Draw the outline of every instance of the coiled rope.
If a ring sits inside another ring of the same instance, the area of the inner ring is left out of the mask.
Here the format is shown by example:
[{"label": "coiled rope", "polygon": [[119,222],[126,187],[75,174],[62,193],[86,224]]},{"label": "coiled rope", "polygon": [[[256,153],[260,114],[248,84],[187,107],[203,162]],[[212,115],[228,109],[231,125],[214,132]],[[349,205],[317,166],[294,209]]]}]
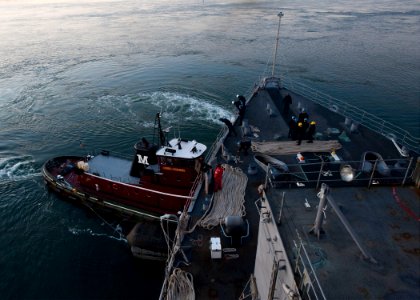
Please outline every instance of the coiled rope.
[{"label": "coiled rope", "polygon": [[180,300],[178,299],[187,300],[195,300],[195,294],[193,282],[193,278],[192,274],[184,271],[176,267],[169,278],[167,292],[165,300]]},{"label": "coiled rope", "polygon": [[239,168],[235,168],[229,165],[222,165],[225,169],[222,180],[222,189],[214,194],[211,211],[200,221],[200,226],[207,229],[211,229],[219,224],[227,216],[245,216],[245,208],[244,204],[245,200],[245,192],[248,178],[244,172]]}]

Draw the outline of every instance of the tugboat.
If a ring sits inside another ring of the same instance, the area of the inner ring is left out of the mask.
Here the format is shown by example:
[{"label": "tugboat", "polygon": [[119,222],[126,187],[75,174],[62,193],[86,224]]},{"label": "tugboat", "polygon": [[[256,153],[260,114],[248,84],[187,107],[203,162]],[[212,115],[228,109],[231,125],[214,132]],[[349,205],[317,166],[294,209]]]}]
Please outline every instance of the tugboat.
[{"label": "tugboat", "polygon": [[54,190],[72,200],[80,200],[84,203],[94,203],[126,214],[143,217],[156,218],[164,214],[176,214],[191,204],[198,186],[201,181],[201,171],[204,166],[204,154],[207,148],[204,144],[199,143],[194,140],[190,141],[175,137],[167,142],[160,120],[160,113],[157,113],[155,120],[155,133],[158,129],[159,145],[149,143],[147,139],[143,138],[134,145],[135,152],[132,160],[111,155],[109,151],[102,151],[99,155],[75,156],[61,156],[50,159],[43,165],[42,172],[46,184]]}]

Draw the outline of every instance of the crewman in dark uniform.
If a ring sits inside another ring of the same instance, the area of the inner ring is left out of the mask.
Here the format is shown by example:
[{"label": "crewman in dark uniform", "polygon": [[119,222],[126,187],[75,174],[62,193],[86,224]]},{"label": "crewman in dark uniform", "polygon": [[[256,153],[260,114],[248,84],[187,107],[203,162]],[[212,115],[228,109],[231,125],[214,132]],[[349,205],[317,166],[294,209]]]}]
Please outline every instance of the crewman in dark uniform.
[{"label": "crewman in dark uniform", "polygon": [[237,134],[234,127],[230,121],[231,120],[229,120],[225,118],[219,118],[220,121],[224,123],[225,123],[229,130],[228,136],[234,135],[236,138]]},{"label": "crewman in dark uniform", "polygon": [[295,144],[300,145],[303,138],[304,138],[305,132],[304,128],[303,127],[303,122],[298,122],[297,125],[297,143]]},{"label": "crewman in dark uniform", "polygon": [[292,104],[292,96],[291,98],[290,94],[288,94],[284,97],[283,102],[283,116],[286,117],[288,116],[289,112],[290,105]]},{"label": "crewman in dark uniform", "polygon": [[309,117],[308,113],[306,112],[304,108],[302,108],[300,114],[298,116],[298,122],[304,122],[304,119],[308,119]]},{"label": "crewman in dark uniform", "polygon": [[242,105],[245,106],[246,104],[246,98],[242,95],[237,95],[237,98],[240,102],[241,100]]},{"label": "crewman in dark uniform", "polygon": [[238,125],[240,126],[242,125],[242,121],[244,117],[246,109],[245,101],[245,97],[242,96],[242,97],[238,95],[237,98],[237,100],[232,102],[236,107],[238,110]]},{"label": "crewman in dark uniform", "polygon": [[297,123],[297,120],[295,116],[294,117],[293,115],[288,124],[289,126],[288,138],[292,138],[290,139],[294,140],[296,139]]},{"label": "crewman in dark uniform", "polygon": [[307,132],[309,125],[308,120],[309,119],[305,118],[302,123],[303,123],[303,127],[304,137],[302,138],[306,139],[307,137]]},{"label": "crewman in dark uniform", "polygon": [[308,143],[313,143],[313,140],[316,129],[316,123],[315,121],[311,121],[307,132],[308,138],[307,144]]}]

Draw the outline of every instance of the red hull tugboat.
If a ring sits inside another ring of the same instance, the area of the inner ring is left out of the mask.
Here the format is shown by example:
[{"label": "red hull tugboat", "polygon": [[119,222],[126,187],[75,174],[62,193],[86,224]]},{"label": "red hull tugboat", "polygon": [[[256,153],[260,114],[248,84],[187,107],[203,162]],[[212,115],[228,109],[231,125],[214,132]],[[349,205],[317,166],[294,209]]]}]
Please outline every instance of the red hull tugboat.
[{"label": "red hull tugboat", "polygon": [[79,156],[62,156],[51,159],[44,164],[42,172],[47,185],[56,191],[74,200],[78,199],[86,203],[94,203],[118,211],[132,215],[144,217],[157,217],[163,214],[176,214],[195,199],[194,195],[201,180],[201,172],[204,162],[205,145],[197,142],[175,138],[167,142],[160,123],[160,114],[157,114],[155,124],[159,134],[159,145],[151,144],[144,138],[134,146],[135,154],[132,161],[111,155],[108,151],[102,151],[100,155],[83,157]]}]

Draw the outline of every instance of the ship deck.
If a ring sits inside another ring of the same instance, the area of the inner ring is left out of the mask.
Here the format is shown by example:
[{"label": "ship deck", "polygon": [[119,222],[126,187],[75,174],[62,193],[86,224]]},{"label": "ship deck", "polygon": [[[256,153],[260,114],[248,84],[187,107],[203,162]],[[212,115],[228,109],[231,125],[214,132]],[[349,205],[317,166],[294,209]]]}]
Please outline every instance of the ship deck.
[{"label": "ship deck", "polygon": [[[329,204],[325,212],[326,218],[322,225],[323,233],[318,237],[310,232],[314,225],[319,201],[316,191],[304,189],[291,189],[287,190],[275,189],[269,191],[268,196],[272,201],[274,214],[278,222],[278,228],[292,261],[296,260],[293,242],[302,240],[327,299],[418,299],[420,295],[419,281],[420,277],[419,253],[419,219],[407,212],[407,208],[415,209],[418,217],[418,191],[414,188],[377,187],[370,189],[357,187],[339,188],[331,190],[332,196],[354,232],[367,256],[366,258]],[[282,192],[285,192],[281,219],[280,215]]]},{"label": "ship deck", "polygon": [[[247,103],[245,118],[253,130],[250,136],[229,136],[224,140],[225,154],[220,149],[211,164],[223,163],[241,168],[246,175],[250,165],[255,165],[253,151],[238,152],[238,142],[244,139],[262,143],[271,141],[288,142],[288,121],[292,113],[297,115],[298,107],[305,107],[311,121],[316,121],[320,144],[310,146],[303,140],[300,152],[307,158],[304,164],[297,163],[296,152],[272,156],[290,165],[290,171],[297,174],[279,182],[269,182],[265,190],[286,254],[292,268],[285,268],[283,273],[279,273],[274,290],[260,291],[260,295],[265,295],[269,292],[278,297],[285,297],[281,284],[295,275],[295,286],[288,284],[293,288],[299,287],[302,298],[316,294],[322,299],[420,298],[419,218],[420,212],[419,190],[409,181],[418,154],[411,153],[412,160],[402,158],[390,140],[362,126],[355,132],[351,132],[343,117],[300,96],[286,90],[269,90],[261,89]],[[276,253],[267,252],[267,257],[256,257],[258,230],[261,225],[259,211],[255,203],[260,197],[257,188],[266,182],[268,176],[257,166],[258,174],[248,175],[245,198],[245,217],[250,223],[250,234],[234,252],[223,254],[222,259],[212,259],[210,253],[210,237],[221,237],[222,248],[230,248],[229,239],[224,238],[219,225],[210,230],[198,227],[184,237],[183,248],[189,260],[189,265],[179,264],[182,269],[193,274],[196,299],[238,299],[244,291],[251,274],[257,272],[255,262],[276,260]],[[319,200],[317,195],[323,183],[330,185],[330,193],[365,251],[371,256],[367,260],[329,204],[325,210],[325,219],[322,225],[323,232],[319,237],[309,233],[314,224]],[[391,175],[383,176],[376,172],[365,174],[360,171],[360,159],[365,151],[379,152],[392,170]],[[203,215],[203,206],[212,194],[211,187],[208,195],[202,190],[191,213],[190,224],[194,224]],[[351,182],[344,182],[340,177],[340,168],[344,163],[355,168],[355,179]],[[339,160],[332,159],[331,150],[326,151],[321,145],[328,140],[338,140],[342,147],[335,151]],[[308,254],[310,263],[305,267],[309,274],[298,276],[301,261],[297,260],[304,248]],[[283,117],[281,113],[281,101],[288,92],[293,100],[290,113]],[[271,268],[262,280],[268,283],[273,280]],[[234,160],[226,159],[226,151],[238,158]],[[310,292],[307,284],[309,279],[314,287]],[[338,136],[345,131],[348,138],[343,139]],[[235,125],[236,133],[243,132],[241,127]]]}]

